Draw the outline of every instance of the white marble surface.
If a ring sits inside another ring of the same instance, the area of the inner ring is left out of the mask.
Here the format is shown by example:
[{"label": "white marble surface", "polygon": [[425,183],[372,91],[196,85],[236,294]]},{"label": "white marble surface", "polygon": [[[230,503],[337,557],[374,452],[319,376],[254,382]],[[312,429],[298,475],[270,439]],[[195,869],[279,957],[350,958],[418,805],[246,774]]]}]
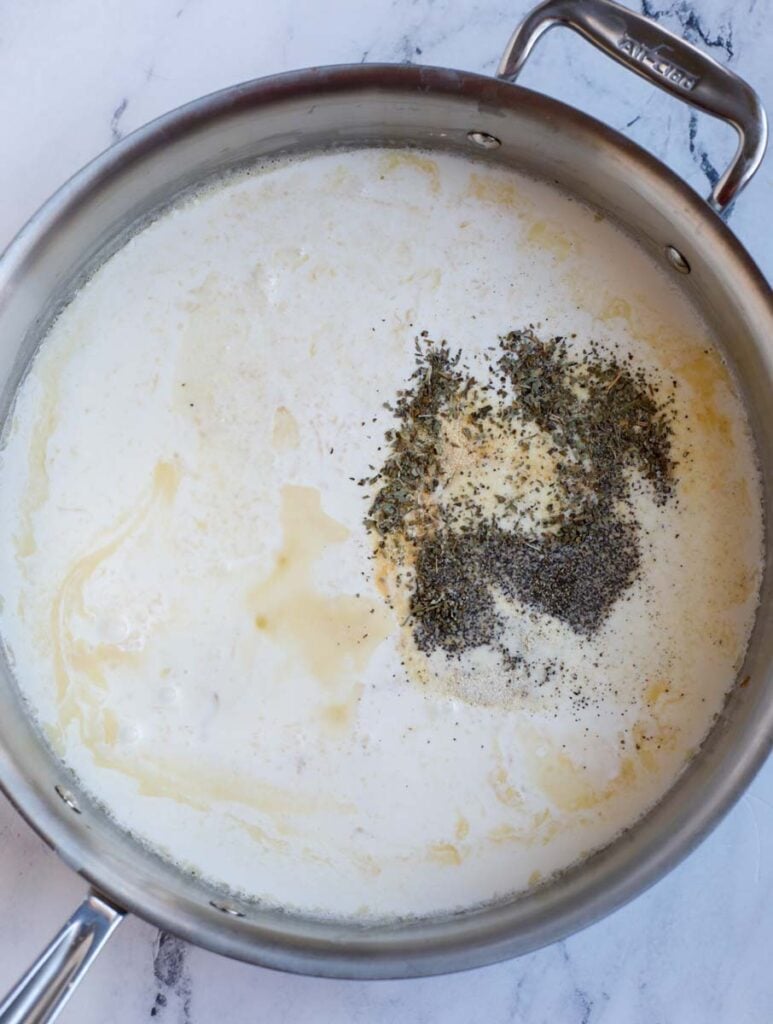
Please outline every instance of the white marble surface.
[{"label": "white marble surface", "polygon": [[[126,1024],[152,1018],[166,1024],[231,1024],[261,1020],[279,1024],[473,1022],[541,1024],[768,1024],[773,1016],[773,764],[769,762],[729,817],[689,860],[639,900],[578,936],[516,961],[463,975],[409,982],[351,983],[291,977],[231,962],[166,938],[134,918],[122,926],[62,1016],[65,1022]],[[285,4],[243,0],[0,0],[0,120],[4,150],[0,166],[0,247],[59,183],[95,154],[145,121],[194,97],[240,80],[311,64],[383,60],[422,62],[492,72],[514,23],[530,5],[526,0],[300,0]],[[609,64],[575,37],[556,32],[542,42],[522,81],[574,103],[642,142],[704,193],[733,148],[732,134]],[[83,895],[84,888],[0,798],[0,992],[13,981]],[[746,76],[773,109],[773,63],[770,59],[772,0],[642,0],[640,7]],[[770,206],[773,157],[736,208],[731,224],[768,276],[773,268]]]}]

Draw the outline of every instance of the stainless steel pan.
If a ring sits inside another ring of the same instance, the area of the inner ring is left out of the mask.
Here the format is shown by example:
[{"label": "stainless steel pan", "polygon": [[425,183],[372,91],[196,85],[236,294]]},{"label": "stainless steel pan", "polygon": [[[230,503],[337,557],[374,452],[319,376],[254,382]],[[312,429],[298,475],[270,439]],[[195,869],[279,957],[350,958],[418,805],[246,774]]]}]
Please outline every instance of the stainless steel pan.
[{"label": "stainless steel pan", "polygon": [[[548,0],[533,11],[511,39],[496,78],[430,67],[378,65],[310,69],[232,87],[189,104],[143,128],[95,160],[64,186],[25,227],[0,262],[0,378],[4,383],[0,413],[5,418],[16,388],[51,318],[84,279],[158,209],[212,175],[261,158],[334,146],[393,145],[449,150],[513,166],[578,196],[616,220],[667,268],[716,330],[744,390],[763,470],[766,508],[773,508],[773,304],[770,291],[751,260],[721,218],[760,164],[766,143],[765,115],[754,92],[734,74],[650,21],[608,0]],[[495,906],[449,917],[370,927],[315,921],[233,900],[142,849],[113,823],[51,754],[28,717],[5,663],[0,668],[0,780],[6,793],[31,825],[92,886],[92,894],[0,1008],[0,1023],[51,1020],[125,912],[132,912],[170,932],[220,953],[284,970],[340,977],[377,978],[424,975],[472,967],[524,953],[582,928],[641,892],[685,856],[721,818],[765,759],[773,741],[773,633],[768,627],[773,599],[769,531],[767,565],[758,620],[738,686],[699,754],[657,808],[613,844],[540,890]],[[737,129],[740,144],[732,163],[706,203],[654,158],[615,132],[570,107],[512,84],[538,38],[555,24],[570,27],[631,70]]]}]

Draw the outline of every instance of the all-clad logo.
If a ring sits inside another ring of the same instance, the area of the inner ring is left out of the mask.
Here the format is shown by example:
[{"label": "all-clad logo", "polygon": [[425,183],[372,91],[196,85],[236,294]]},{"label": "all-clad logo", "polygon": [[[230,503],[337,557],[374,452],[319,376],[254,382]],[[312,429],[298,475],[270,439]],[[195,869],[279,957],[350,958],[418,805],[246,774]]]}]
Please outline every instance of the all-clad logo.
[{"label": "all-clad logo", "polygon": [[692,91],[700,80],[697,76],[692,75],[672,62],[665,60],[658,52],[626,34],[617,41],[617,48],[637,62],[648,66],[658,75],[686,92]]}]

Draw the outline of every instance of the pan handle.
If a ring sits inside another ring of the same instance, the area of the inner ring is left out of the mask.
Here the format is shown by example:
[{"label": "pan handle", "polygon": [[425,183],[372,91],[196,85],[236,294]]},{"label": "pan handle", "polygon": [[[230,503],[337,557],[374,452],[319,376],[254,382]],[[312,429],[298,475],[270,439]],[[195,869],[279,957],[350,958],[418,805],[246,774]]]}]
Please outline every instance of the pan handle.
[{"label": "pan handle", "polygon": [[54,1021],[84,974],[124,916],[123,912],[92,892],[76,911],[25,975],[0,1005],[0,1024],[47,1024]]},{"label": "pan handle", "polygon": [[716,212],[724,215],[762,163],[767,141],[767,118],[758,96],[746,82],[700,50],[649,19],[611,0],[546,0],[530,12],[511,37],[498,69],[498,77],[511,81],[516,79],[538,39],[548,30],[558,25],[573,29],[607,55],[634,72],[695,107],[732,125],[738,133],[739,144],[730,166],[716,183],[707,202]]}]

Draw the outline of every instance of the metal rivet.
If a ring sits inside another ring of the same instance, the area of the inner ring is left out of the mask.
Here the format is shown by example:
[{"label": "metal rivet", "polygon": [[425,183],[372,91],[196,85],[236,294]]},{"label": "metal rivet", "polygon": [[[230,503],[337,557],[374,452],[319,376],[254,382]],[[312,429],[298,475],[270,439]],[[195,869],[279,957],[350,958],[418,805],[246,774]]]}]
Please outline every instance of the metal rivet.
[{"label": "metal rivet", "polygon": [[72,793],[68,789],[58,784],[54,788],[56,793],[67,806],[75,813],[80,814],[81,811]]},{"label": "metal rivet", "polygon": [[480,131],[471,131],[466,134],[468,140],[481,148],[489,150],[497,148],[501,145],[501,141],[493,135]]},{"label": "metal rivet", "polygon": [[233,917],[242,918],[246,916],[244,912],[238,909],[234,904],[230,903],[211,900],[210,905],[214,908]]},{"label": "metal rivet", "polygon": [[681,274],[689,274],[691,270],[690,264],[682,254],[672,245],[667,245],[664,250],[666,257],[673,267]]}]

